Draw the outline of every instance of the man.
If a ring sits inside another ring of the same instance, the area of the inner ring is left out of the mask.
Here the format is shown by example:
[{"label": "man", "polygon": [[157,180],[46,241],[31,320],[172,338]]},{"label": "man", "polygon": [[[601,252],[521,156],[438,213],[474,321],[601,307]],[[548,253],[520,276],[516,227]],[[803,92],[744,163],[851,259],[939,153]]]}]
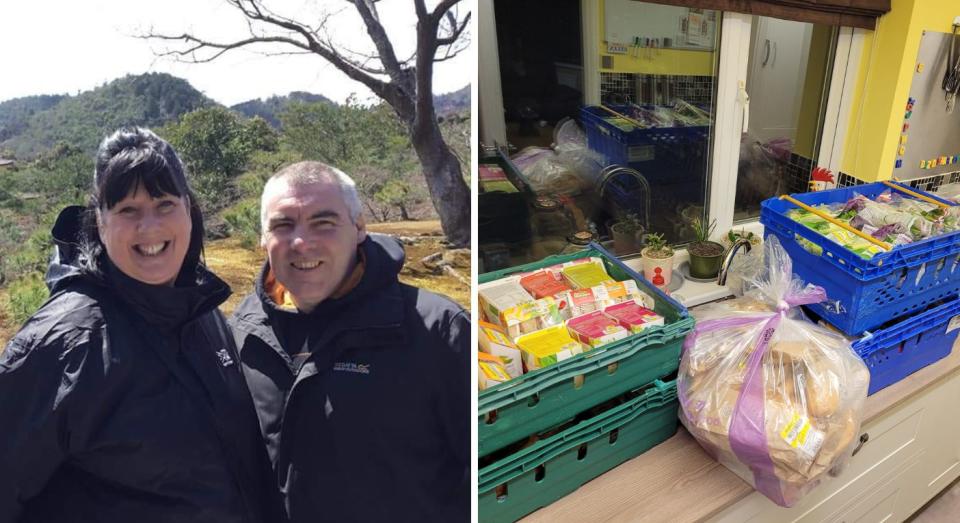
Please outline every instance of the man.
[{"label": "man", "polygon": [[397,281],[405,258],[402,245],[391,237],[367,233],[355,185],[345,173],[319,162],[299,162],[278,172],[266,183],[261,200],[262,244],[268,256],[254,289],[235,310],[233,324],[243,365],[291,521],[295,523],[326,521],[467,521],[470,512],[469,485],[470,424],[469,347],[470,322],[465,312],[451,300]]}]

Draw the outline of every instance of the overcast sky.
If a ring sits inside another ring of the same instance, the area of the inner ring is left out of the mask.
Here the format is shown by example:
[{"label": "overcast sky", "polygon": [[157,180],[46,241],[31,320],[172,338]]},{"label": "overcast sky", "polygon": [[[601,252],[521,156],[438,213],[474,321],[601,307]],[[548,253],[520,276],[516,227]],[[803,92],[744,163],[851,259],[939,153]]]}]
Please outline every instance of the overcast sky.
[{"label": "overcast sky", "polygon": [[[128,74],[166,72],[185,79],[209,97],[226,105],[293,91],[306,91],[320,94],[341,103],[353,92],[363,100],[372,100],[372,94],[362,85],[350,79],[317,56],[262,56],[271,48],[261,48],[262,52],[235,50],[208,64],[185,64],[154,56],[163,43],[137,39],[130,36],[150,30],[177,34],[187,31],[212,39],[227,40],[248,36],[244,17],[222,0],[174,0],[152,1],[90,0],[78,1],[33,0],[4,2],[0,34],[0,101],[36,94],[77,94]],[[373,50],[361,21],[351,5],[341,0],[265,0],[268,6],[285,6],[279,13],[300,20],[320,20],[324,13],[333,13],[328,27],[332,37],[344,47],[360,52]],[[399,56],[408,56],[415,47],[415,14],[410,0],[383,0],[376,5]],[[438,94],[456,90],[468,84],[474,75],[473,51],[467,50],[451,61],[437,64],[434,75],[434,92]],[[465,11],[472,2],[465,1],[460,8]],[[475,32],[472,23],[467,32]]]}]

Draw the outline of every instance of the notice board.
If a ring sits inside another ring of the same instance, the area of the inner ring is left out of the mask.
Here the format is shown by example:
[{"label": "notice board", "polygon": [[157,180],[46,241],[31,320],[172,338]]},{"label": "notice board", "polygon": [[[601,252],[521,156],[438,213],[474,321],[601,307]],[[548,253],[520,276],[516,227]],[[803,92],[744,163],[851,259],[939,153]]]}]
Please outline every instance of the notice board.
[{"label": "notice board", "polygon": [[897,160],[893,170],[893,177],[903,180],[918,179],[960,170],[960,102],[951,115],[948,111],[944,92],[941,85],[947,65],[952,34],[926,31],[922,36],[913,74],[909,98],[903,101],[904,116],[902,132],[899,137]]},{"label": "notice board", "polygon": [[[717,11],[648,3],[631,0],[604,0],[604,38],[607,43],[631,45],[635,38],[652,39],[660,39],[661,46],[673,48],[709,51],[713,50],[719,18]],[[664,46],[665,39],[669,40],[670,46]]]}]

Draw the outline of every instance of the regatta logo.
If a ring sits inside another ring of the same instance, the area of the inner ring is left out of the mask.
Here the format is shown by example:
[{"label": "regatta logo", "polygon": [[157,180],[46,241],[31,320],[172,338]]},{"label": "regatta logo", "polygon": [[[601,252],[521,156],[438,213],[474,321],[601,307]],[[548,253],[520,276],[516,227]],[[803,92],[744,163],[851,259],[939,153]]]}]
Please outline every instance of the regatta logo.
[{"label": "regatta logo", "polygon": [[351,362],[336,362],[333,367],[334,371],[350,372],[360,374],[370,374],[370,364],[362,364]]},{"label": "regatta logo", "polygon": [[216,352],[222,366],[226,367],[230,366],[234,364],[234,362],[229,353],[226,349],[222,349]]}]

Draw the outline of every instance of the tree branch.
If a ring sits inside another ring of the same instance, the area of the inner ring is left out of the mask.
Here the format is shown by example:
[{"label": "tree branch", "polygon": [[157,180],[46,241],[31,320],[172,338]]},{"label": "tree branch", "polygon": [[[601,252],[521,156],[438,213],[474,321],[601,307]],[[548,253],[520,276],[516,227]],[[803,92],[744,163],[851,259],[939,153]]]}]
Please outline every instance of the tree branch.
[{"label": "tree branch", "polygon": [[398,83],[401,79],[402,68],[398,61],[392,44],[383,26],[380,22],[374,0],[351,0],[361,17],[369,35],[379,54],[379,58],[385,71],[387,71],[393,81]]},{"label": "tree branch", "polygon": [[[215,60],[228,51],[261,43],[281,43],[294,46],[321,56],[350,78],[361,83],[383,99],[391,100],[393,95],[388,84],[373,75],[383,75],[382,71],[348,59],[336,52],[333,47],[321,41],[317,36],[317,31],[305,25],[284,17],[276,15],[263,8],[259,0],[227,0],[228,4],[233,6],[249,19],[257,21],[267,25],[286,30],[302,39],[302,41],[295,39],[291,36],[257,36],[228,43],[222,43],[204,40],[187,33],[179,35],[167,35],[149,32],[141,38],[169,41],[180,41],[188,45],[187,49],[165,51],[157,54],[161,56],[190,57],[188,61],[196,63],[205,63]],[[205,57],[197,57],[198,53],[205,50],[215,50],[212,55]],[[321,23],[321,27],[326,23],[326,17]]]},{"label": "tree branch", "polygon": [[460,0],[442,0],[437,6],[431,15],[434,18],[438,21],[442,16],[454,6],[460,2]]},{"label": "tree branch", "polygon": [[438,47],[441,46],[451,45],[457,41],[470,21],[472,13],[468,12],[459,26],[460,27],[452,26],[455,28],[450,36],[443,38],[438,38],[437,43]]},{"label": "tree branch", "polygon": [[434,57],[433,63],[435,64],[449,60],[455,57],[468,48],[466,45],[461,47],[455,48],[448,47],[443,56],[439,57]]}]

